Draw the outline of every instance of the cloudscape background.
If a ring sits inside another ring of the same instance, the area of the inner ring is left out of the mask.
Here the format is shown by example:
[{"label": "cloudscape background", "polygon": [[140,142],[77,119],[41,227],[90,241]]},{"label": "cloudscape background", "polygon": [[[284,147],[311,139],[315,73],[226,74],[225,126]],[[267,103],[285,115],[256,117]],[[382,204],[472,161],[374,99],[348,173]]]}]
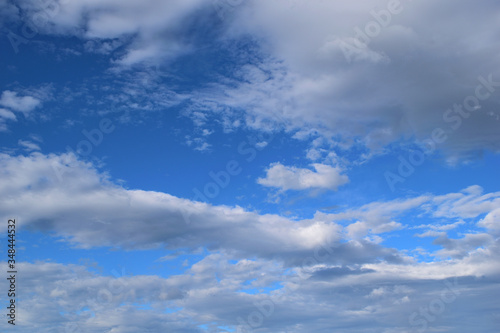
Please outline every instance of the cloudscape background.
[{"label": "cloudscape background", "polygon": [[17,307],[15,328],[6,321],[8,280],[0,278],[2,317],[1,332],[199,332],[296,332],[497,332],[500,328],[500,177],[500,4],[493,0],[398,0],[326,1],[285,0],[265,1],[241,0],[100,0],[0,1],[1,57],[0,96],[0,173],[1,265],[7,275],[7,219],[16,218]]}]

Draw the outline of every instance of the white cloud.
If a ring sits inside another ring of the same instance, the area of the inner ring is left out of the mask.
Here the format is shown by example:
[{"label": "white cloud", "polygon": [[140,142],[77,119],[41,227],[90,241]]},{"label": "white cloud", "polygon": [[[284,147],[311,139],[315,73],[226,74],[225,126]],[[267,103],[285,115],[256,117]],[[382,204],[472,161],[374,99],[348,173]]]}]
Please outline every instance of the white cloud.
[{"label": "white cloud", "polygon": [[383,223],[376,225],[370,225],[370,223],[365,221],[358,221],[348,225],[345,229],[346,233],[350,239],[360,239],[371,233],[372,234],[380,234],[402,229],[403,228],[402,224],[394,221]]},{"label": "white cloud", "polygon": [[207,139],[205,134],[204,136],[202,132],[203,137],[198,137],[192,138],[191,136],[187,135],[185,136],[186,142],[186,143],[189,147],[193,147],[194,150],[202,152],[210,151],[212,145],[206,141]]},{"label": "white cloud", "polygon": [[258,142],[254,145],[258,148],[261,149],[265,148],[268,144],[268,142],[264,141],[260,141],[262,142]]},{"label": "white cloud", "polygon": [[321,189],[335,190],[340,186],[346,184],[349,180],[347,176],[342,173],[342,169],[338,167],[333,167],[328,165],[316,163],[311,164],[315,171],[308,169],[286,166],[285,166],[280,163],[273,163],[266,171],[266,178],[260,178],[256,181],[261,185],[269,187],[275,187],[285,191],[290,190]]},{"label": "white cloud", "polygon": [[37,107],[41,105],[41,101],[37,98],[30,96],[18,96],[18,93],[10,90],[4,90],[0,98],[0,105],[15,111],[22,112],[26,116]]},{"label": "white cloud", "polygon": [[55,2],[52,6],[32,0],[27,0],[19,4],[29,18],[41,12],[48,19],[48,23],[37,26],[39,33],[75,36],[92,41],[92,45],[87,44],[86,49],[93,51],[108,53],[116,48],[116,43],[125,44],[125,53],[115,59],[116,63],[127,66],[144,63],[164,61],[175,57],[189,49],[189,43],[181,38],[173,37],[182,35],[187,23],[187,19],[195,15],[197,10],[207,7],[214,10],[202,0],[195,0],[159,2],[154,0],[140,1],[135,0],[119,1],[113,0],[99,1],[87,0],[74,2],[70,1]]},{"label": "white cloud", "polygon": [[275,215],[261,215],[246,211],[239,207],[214,206],[175,197],[165,193],[125,189],[109,182],[106,175],[98,173],[91,165],[79,161],[71,154],[57,156],[34,153],[29,156],[12,157],[0,154],[0,194],[7,198],[0,203],[1,216],[18,215],[23,228],[41,230],[54,229],[68,240],[81,247],[112,246],[127,248],[145,248],[167,246],[174,249],[179,247],[196,248],[207,245],[210,249],[225,249],[248,255],[259,253],[263,257],[279,255],[284,259],[299,258],[315,247],[328,241],[335,245],[340,236],[340,226],[328,221],[294,221]]},{"label": "white cloud", "polygon": [[210,144],[206,142],[202,142],[199,146],[195,147],[194,149],[198,151],[207,151],[209,150],[211,146]]},{"label": "white cloud", "polygon": [[435,238],[440,237],[446,237],[446,233],[441,231],[431,230],[429,230],[420,234],[416,234],[415,236],[420,237],[431,237]]},{"label": "white cloud", "polygon": [[[289,130],[302,131],[316,129],[318,134],[331,138],[348,148],[361,145],[373,151],[380,151],[388,144],[411,138],[422,140],[430,138],[434,129],[442,128],[449,136],[437,146],[449,156],[468,158],[482,149],[499,151],[500,134],[497,129],[499,123],[487,111],[495,110],[500,98],[500,60],[490,55],[500,53],[500,47],[493,32],[499,24],[491,3],[475,4],[463,2],[457,7],[456,1],[447,0],[438,4],[431,1],[401,3],[402,11],[392,16],[390,23],[361,47],[354,47],[355,52],[350,62],[343,53],[340,45],[354,43],[357,33],[355,28],[364,29],[369,22],[376,22],[370,10],[382,11],[389,3],[376,0],[345,2],[309,1],[294,6],[287,0],[268,2],[254,1],[240,7],[228,35],[234,39],[249,34],[258,40],[262,51],[258,62],[242,67],[230,83],[222,85],[223,94],[210,90],[211,96],[199,96],[203,99],[245,112],[248,126],[258,127],[267,120],[275,122]],[[457,112],[446,113],[454,104],[463,105],[474,100],[477,89],[481,84],[480,91],[489,96],[480,102],[481,107],[460,118]],[[484,19],[472,29],[462,24],[470,18],[471,12]],[[443,19],[437,14],[447,11],[455,12]],[[426,23],[428,17],[436,17],[430,24]],[[484,79],[494,83],[484,85]]]},{"label": "white cloud", "polygon": [[485,218],[480,221],[479,221],[478,225],[485,228],[492,230],[500,230],[500,208],[498,208],[486,214]]},{"label": "white cloud", "polygon": [[416,236],[423,237],[434,236],[445,235],[447,230],[448,231],[458,228],[461,225],[467,224],[463,221],[457,221],[459,222],[444,224],[434,224],[420,225],[412,228],[416,229],[420,229],[424,228],[429,229],[428,231],[423,234],[418,235]]},{"label": "white cloud", "polygon": [[[39,332],[76,327],[85,332],[95,333],[104,331],[137,332],[146,328],[155,331],[193,332],[202,333],[198,325],[206,324],[209,331],[218,332],[217,325],[242,330],[254,311],[268,311],[258,329],[264,333],[286,330],[299,333],[344,330],[348,327],[357,327],[352,332],[412,332],[421,328],[420,321],[411,321],[412,314],[416,313],[418,319],[426,318],[419,309],[425,309],[434,319],[427,322],[429,330],[445,330],[462,333],[474,330],[482,332],[492,331],[497,322],[491,315],[497,305],[491,295],[498,292],[499,262],[499,248],[497,244],[489,248],[489,252],[475,253],[472,257],[454,261],[435,263],[387,264],[383,262],[354,267],[322,264],[308,270],[307,274],[292,274],[277,262],[270,260],[232,260],[231,256],[224,252],[209,254],[180,274],[164,277],[153,275],[129,275],[127,267],[112,276],[90,273],[89,267],[48,262],[18,263],[19,270],[23,272],[23,292],[18,299],[20,306],[17,313],[22,320],[20,332]],[[259,289],[280,282],[283,288],[270,293],[248,294],[240,291],[246,287]],[[443,299],[444,311],[428,311],[431,306]],[[4,321],[0,323],[0,329],[6,329],[8,324]],[[2,279],[0,285],[4,290],[8,283]],[[466,322],[460,321],[464,317],[471,317]]]},{"label": "white cloud", "polygon": [[350,239],[359,239],[367,234],[368,234],[370,228],[369,227],[366,222],[357,221],[348,225],[346,228],[346,231]]},{"label": "white cloud", "polygon": [[8,127],[7,129],[6,121],[11,120],[11,121],[15,121],[18,119],[17,118],[14,113],[6,109],[2,108],[0,108],[0,132],[7,131]]},{"label": "white cloud", "polygon": [[0,108],[0,116],[2,120],[17,120],[15,114],[10,111],[6,109]]},{"label": "white cloud", "polygon": [[479,186],[475,185],[467,188],[458,193],[452,193],[440,196],[437,196],[432,200],[437,207],[435,210],[434,205],[430,207],[430,209],[435,217],[444,217],[471,218],[490,211],[500,206],[500,192],[495,192],[483,194],[483,189]]}]

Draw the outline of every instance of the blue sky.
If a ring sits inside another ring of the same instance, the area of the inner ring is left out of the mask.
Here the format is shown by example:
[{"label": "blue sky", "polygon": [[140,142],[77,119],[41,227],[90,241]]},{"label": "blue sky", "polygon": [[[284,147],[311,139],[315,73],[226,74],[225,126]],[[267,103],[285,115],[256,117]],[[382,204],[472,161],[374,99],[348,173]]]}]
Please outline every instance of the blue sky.
[{"label": "blue sky", "polygon": [[[15,328],[4,319],[0,323],[1,331],[38,332],[386,332],[491,332],[500,329],[498,306],[490,296],[499,292],[500,180],[498,176],[500,131],[500,66],[498,59],[498,6],[497,2],[368,0],[349,2],[286,0],[268,2],[247,0],[115,1],[22,0],[0,2],[0,197],[0,214],[5,226],[0,232],[6,240],[8,218],[17,220],[18,309]],[[7,244],[2,241],[2,266],[6,268]],[[2,309],[9,301],[2,293]],[[9,289],[4,278],[0,288]]]}]

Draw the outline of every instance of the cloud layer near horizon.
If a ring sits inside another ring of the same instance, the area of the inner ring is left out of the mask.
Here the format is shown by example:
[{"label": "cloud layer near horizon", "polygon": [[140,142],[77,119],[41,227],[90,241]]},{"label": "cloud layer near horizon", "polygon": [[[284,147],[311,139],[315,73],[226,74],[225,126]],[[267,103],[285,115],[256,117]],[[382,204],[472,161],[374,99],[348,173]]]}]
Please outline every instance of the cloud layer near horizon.
[{"label": "cloud layer near horizon", "polygon": [[[334,214],[318,212],[311,219],[293,220],[275,215],[250,212],[238,207],[216,206],[175,197],[166,193],[127,189],[113,183],[109,176],[71,154],[56,155],[34,152],[26,156],[0,155],[0,211],[2,220],[16,215],[19,231],[28,230],[59,236],[74,246],[144,250],[157,247],[194,253],[204,247],[209,253],[181,274],[164,277],[147,275],[106,277],[92,272],[84,266],[45,262],[19,263],[24,292],[34,295],[28,299],[22,298],[19,314],[23,318],[21,327],[32,331],[55,330],[54,324],[64,331],[83,329],[87,332],[100,332],[104,329],[119,332],[131,332],[140,329],[186,332],[219,331],[222,324],[244,333],[256,328],[261,331],[324,332],[348,326],[355,332],[414,332],[427,328],[468,332],[473,327],[481,332],[499,321],[487,310],[493,307],[491,295],[499,287],[499,226],[500,192],[485,194],[480,186],[471,186],[457,193],[421,196],[346,208]],[[426,254],[434,258],[434,262],[420,262],[416,256],[422,249],[397,250],[383,245],[385,234],[401,229],[414,230],[416,237],[433,237],[440,250]],[[464,223],[468,225],[467,231],[457,238],[449,235]],[[426,216],[435,222],[429,224],[416,224],[415,216]],[[197,323],[218,323],[200,330]],[[411,224],[405,220],[408,213],[413,216]],[[156,259],[161,262],[173,256]]]}]

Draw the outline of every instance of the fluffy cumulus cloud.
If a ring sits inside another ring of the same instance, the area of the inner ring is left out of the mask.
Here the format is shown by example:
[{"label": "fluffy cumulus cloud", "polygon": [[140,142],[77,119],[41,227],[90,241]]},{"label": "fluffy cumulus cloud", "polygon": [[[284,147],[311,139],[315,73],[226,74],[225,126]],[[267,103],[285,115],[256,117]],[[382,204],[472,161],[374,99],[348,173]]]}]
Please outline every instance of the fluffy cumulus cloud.
[{"label": "fluffy cumulus cloud", "polygon": [[0,131],[4,131],[8,129],[8,123],[14,121],[18,120],[16,113],[21,113],[26,118],[32,118],[33,112],[36,109],[42,106],[44,100],[50,99],[50,86],[45,86],[37,89],[27,89],[20,91],[4,90],[0,96]]},{"label": "fluffy cumulus cloud", "polygon": [[2,93],[0,100],[0,105],[9,109],[27,114],[33,110],[41,104],[40,100],[34,97],[30,96],[18,96],[18,93],[13,91],[7,90]]},{"label": "fluffy cumulus cloud", "polygon": [[[367,0],[354,2],[296,1],[279,0],[271,2],[253,1],[239,8],[231,33],[234,38],[248,33],[261,41],[261,49],[266,56],[241,70],[222,95],[205,97],[211,101],[246,110],[248,124],[259,128],[262,119],[277,121],[290,130],[310,128],[348,148],[359,144],[373,151],[379,151],[388,144],[402,140],[420,141],[431,140],[450,157],[467,156],[482,149],[498,151],[500,139],[498,130],[500,91],[499,60],[492,54],[498,54],[499,48],[494,32],[498,26],[494,2],[488,1],[479,6],[465,1],[402,1]],[[480,24],[472,24],[474,17],[481,17]]]},{"label": "fluffy cumulus cloud", "polygon": [[500,209],[497,208],[487,214],[484,219],[482,219],[479,223],[479,225],[488,229],[500,230]]},{"label": "fluffy cumulus cloud", "polygon": [[277,188],[284,191],[289,190],[322,189],[336,190],[340,186],[348,182],[348,177],[342,174],[342,170],[338,167],[334,167],[327,165],[316,163],[311,165],[315,171],[308,169],[293,167],[289,167],[285,166],[280,163],[274,163],[267,169],[265,178],[259,178],[258,183],[264,186]]}]

